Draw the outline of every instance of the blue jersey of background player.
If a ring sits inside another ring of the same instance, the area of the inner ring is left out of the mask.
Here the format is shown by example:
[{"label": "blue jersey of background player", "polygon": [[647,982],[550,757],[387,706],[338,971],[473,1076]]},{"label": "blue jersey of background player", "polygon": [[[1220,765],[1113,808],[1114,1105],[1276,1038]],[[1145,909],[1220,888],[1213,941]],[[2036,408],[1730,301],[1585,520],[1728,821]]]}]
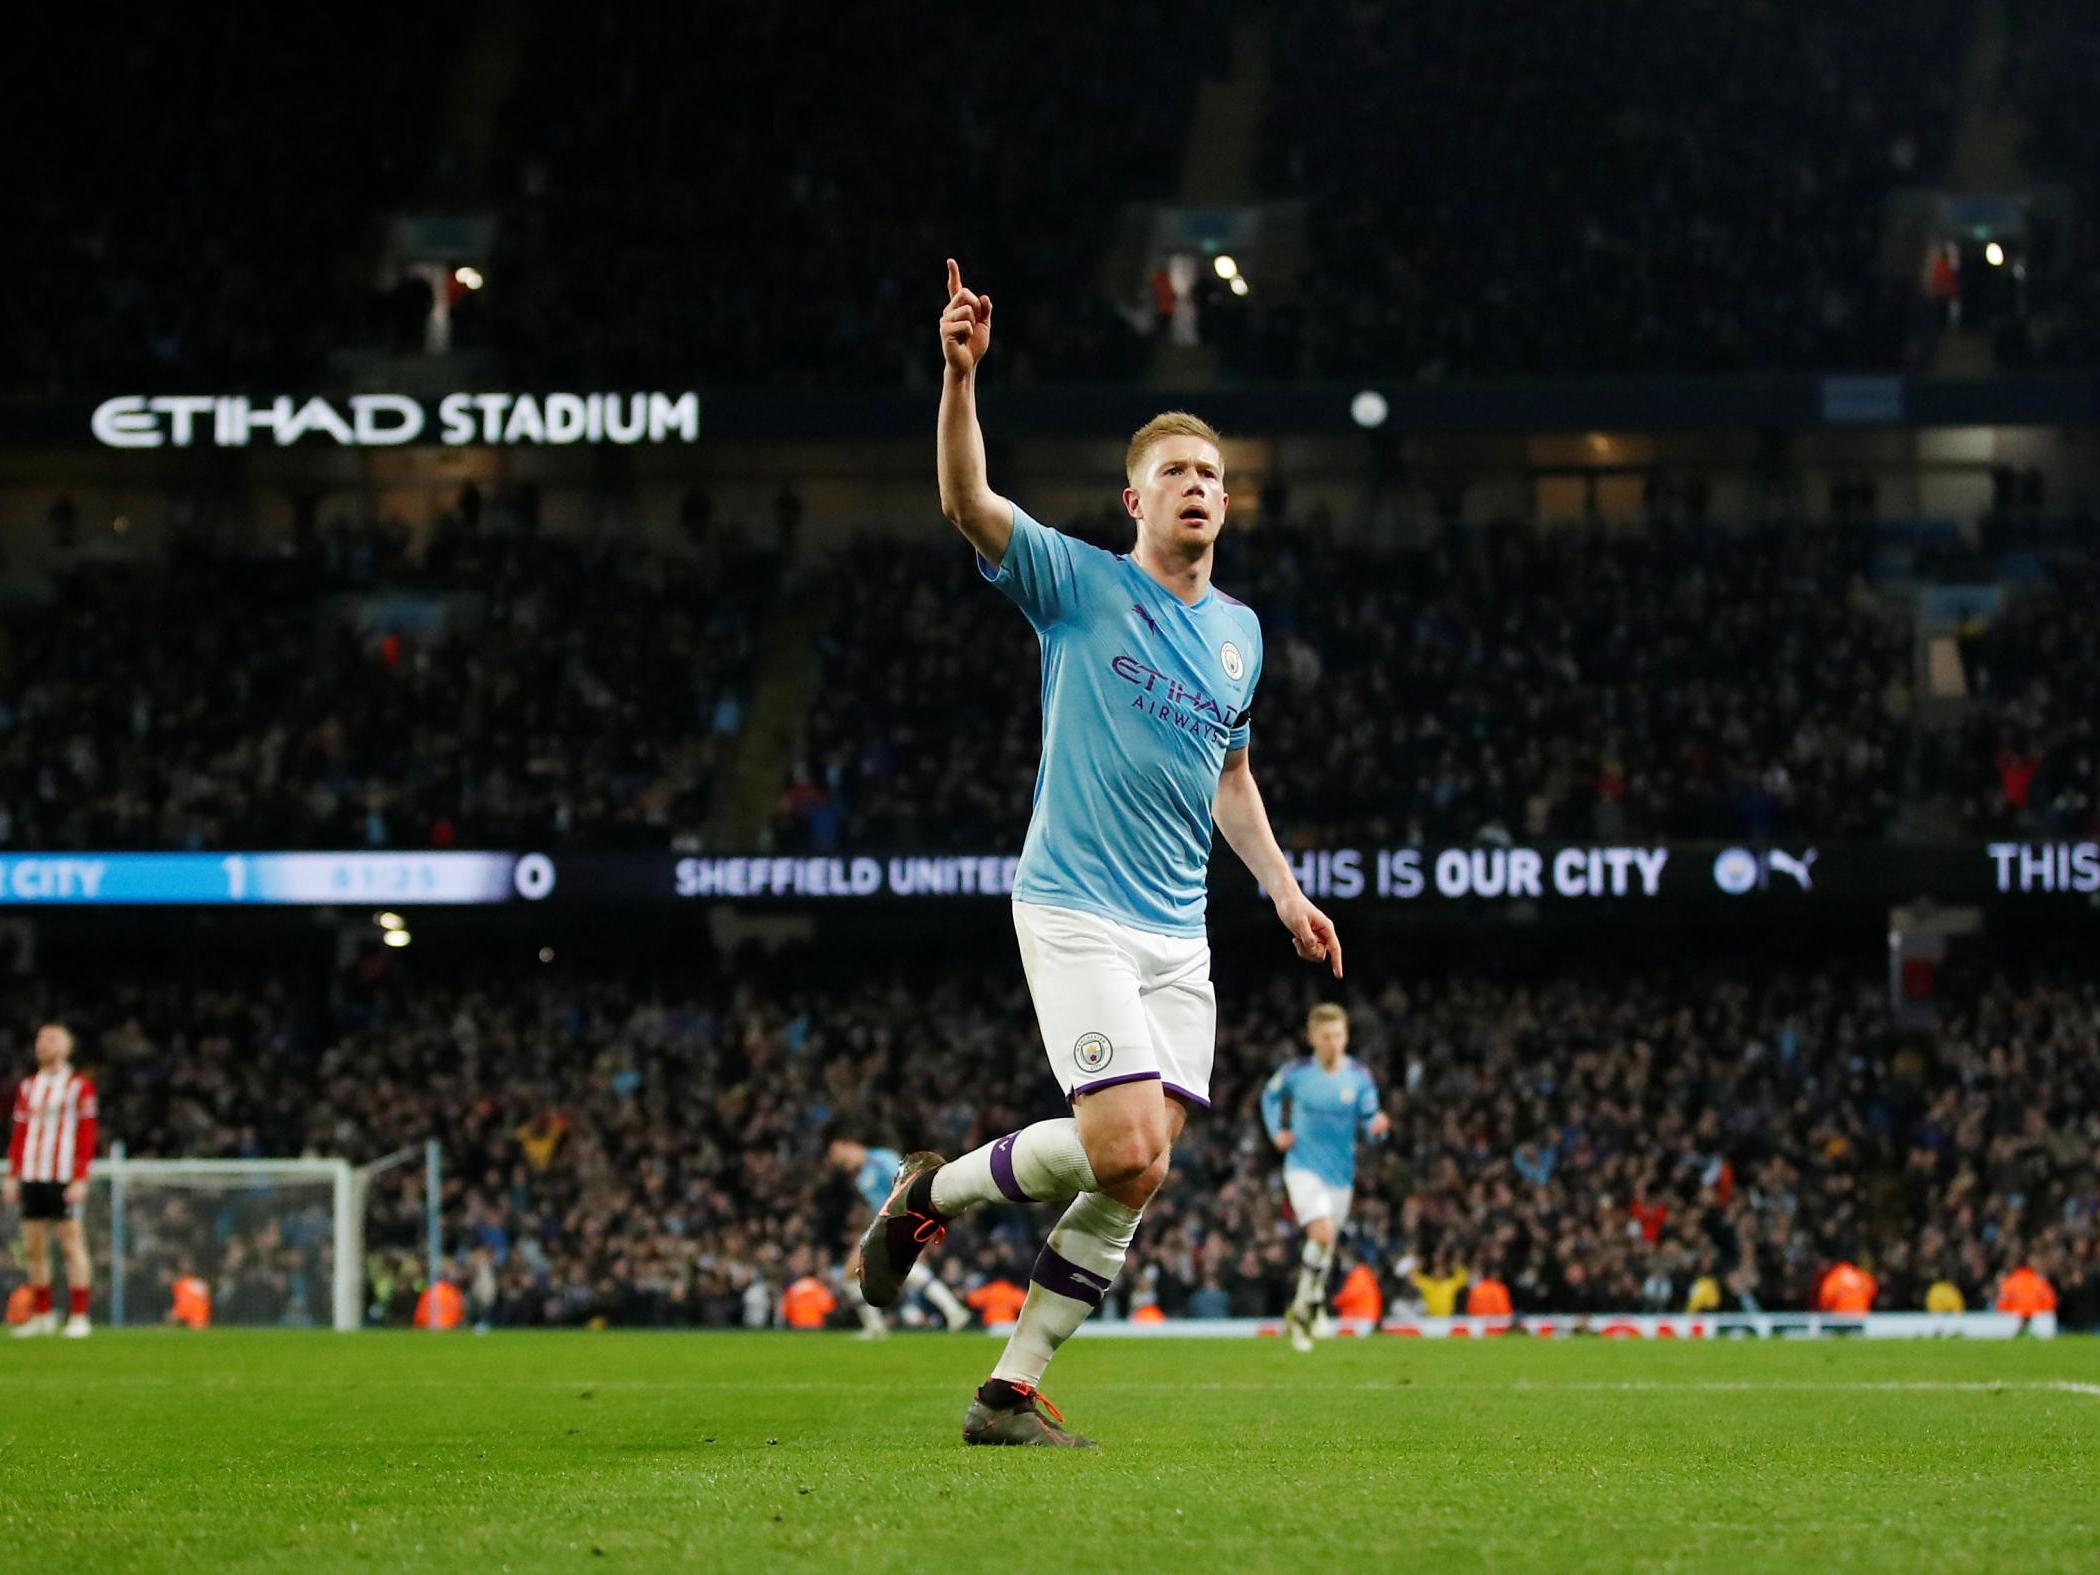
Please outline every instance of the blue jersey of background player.
[{"label": "blue jersey of background player", "polygon": [[1350,1213],[1358,1141],[1384,1137],[1391,1120],[1379,1107],[1376,1083],[1367,1069],[1347,1056],[1348,1020],[1342,1007],[1329,1003],[1315,1007],[1307,1019],[1307,1042],[1313,1054],[1279,1069],[1265,1085],[1261,1099],[1262,1118],[1272,1141],[1285,1156],[1284,1179],[1293,1211],[1306,1233],[1297,1292],[1285,1319],[1295,1348],[1309,1352],[1338,1233]]},{"label": "blue jersey of background player", "polygon": [[880,1147],[865,1147],[854,1180],[854,1188],[871,1209],[880,1209],[891,1190],[902,1155],[898,1150]]}]

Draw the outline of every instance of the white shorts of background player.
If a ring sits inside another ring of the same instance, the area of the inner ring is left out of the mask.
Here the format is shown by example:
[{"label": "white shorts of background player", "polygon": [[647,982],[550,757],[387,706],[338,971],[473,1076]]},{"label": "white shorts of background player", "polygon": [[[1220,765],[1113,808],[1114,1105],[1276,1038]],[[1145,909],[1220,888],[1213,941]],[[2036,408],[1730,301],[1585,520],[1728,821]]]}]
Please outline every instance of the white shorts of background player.
[{"label": "white shorts of background player", "polygon": [[1283,1176],[1292,1211],[1301,1229],[1321,1219],[1330,1220],[1337,1234],[1345,1227],[1353,1201],[1353,1188],[1335,1186],[1309,1170],[1286,1165]]}]

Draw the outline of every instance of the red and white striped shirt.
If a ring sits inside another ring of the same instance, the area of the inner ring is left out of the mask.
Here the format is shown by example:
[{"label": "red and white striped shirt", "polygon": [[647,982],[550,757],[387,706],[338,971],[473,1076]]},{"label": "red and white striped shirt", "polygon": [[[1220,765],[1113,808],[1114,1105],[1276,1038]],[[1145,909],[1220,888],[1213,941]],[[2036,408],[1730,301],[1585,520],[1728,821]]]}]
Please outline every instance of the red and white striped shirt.
[{"label": "red and white striped shirt", "polygon": [[67,1067],[51,1072],[41,1071],[19,1083],[14,1105],[12,1134],[9,1150],[9,1175],[21,1181],[62,1183],[87,1179],[95,1151],[98,1122],[97,1096],[92,1082]]}]

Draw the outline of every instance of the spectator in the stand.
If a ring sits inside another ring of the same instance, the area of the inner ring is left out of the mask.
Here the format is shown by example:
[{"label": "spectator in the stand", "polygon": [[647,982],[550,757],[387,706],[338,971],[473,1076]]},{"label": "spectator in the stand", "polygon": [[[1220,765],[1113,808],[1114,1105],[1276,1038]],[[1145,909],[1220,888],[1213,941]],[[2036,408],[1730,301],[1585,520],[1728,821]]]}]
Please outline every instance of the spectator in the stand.
[{"label": "spectator in the stand", "polygon": [[1228,1318],[1232,1312],[1230,1296],[1224,1288],[1217,1269],[1213,1268],[1206,1271],[1202,1285],[1190,1299],[1186,1315],[1193,1319],[1213,1320]]},{"label": "spectator in the stand", "polygon": [[1431,1317],[1448,1317],[1456,1315],[1459,1295],[1470,1277],[1466,1268],[1453,1266],[1440,1254],[1427,1269],[1417,1269],[1411,1276],[1412,1282],[1420,1296],[1425,1314]]}]

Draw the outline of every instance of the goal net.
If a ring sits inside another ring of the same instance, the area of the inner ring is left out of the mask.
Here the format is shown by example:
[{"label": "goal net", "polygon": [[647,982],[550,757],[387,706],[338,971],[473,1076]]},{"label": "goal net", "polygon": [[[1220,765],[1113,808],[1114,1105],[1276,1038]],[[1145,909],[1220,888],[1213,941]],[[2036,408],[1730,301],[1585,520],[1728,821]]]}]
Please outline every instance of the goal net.
[{"label": "goal net", "polygon": [[127,1157],[119,1148],[95,1163],[83,1217],[96,1270],[96,1311],[112,1325],[150,1325],[168,1321],[174,1314],[178,1281],[200,1282],[208,1293],[212,1325],[357,1329],[364,1324],[367,1204],[374,1176],[405,1165],[421,1164],[431,1200],[435,1202],[436,1146],[405,1150],[363,1167],[341,1158],[169,1159]]}]

